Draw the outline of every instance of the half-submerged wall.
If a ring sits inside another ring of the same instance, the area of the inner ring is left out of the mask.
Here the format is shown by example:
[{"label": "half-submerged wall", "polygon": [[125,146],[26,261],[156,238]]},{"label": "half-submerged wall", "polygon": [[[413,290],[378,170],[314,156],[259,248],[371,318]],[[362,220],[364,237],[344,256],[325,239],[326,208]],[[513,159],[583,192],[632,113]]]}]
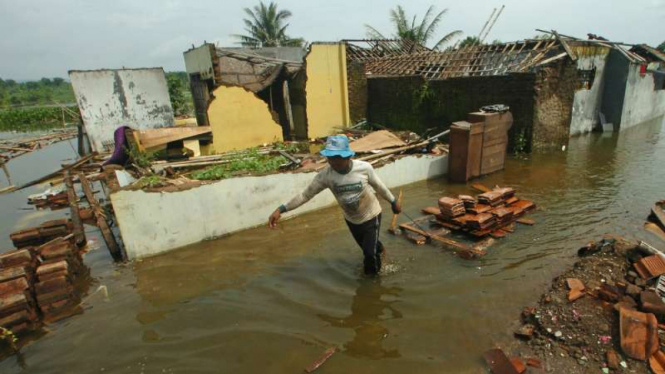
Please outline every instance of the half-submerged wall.
[{"label": "half-submerged wall", "polygon": [[573,47],[575,53],[578,58],[577,63],[577,82],[575,90],[570,127],[570,136],[591,132],[599,123],[599,115],[601,108],[605,86],[605,70],[611,49],[607,47],[599,46],[591,46],[582,45]]},{"label": "half-submerged wall", "polygon": [[208,107],[208,117],[213,135],[214,152],[224,152],[232,150],[258,146],[263,144],[283,140],[282,128],[273,118],[267,104],[252,92],[240,87],[219,86],[213,93],[215,97]]},{"label": "half-submerged wall", "polygon": [[530,150],[531,130],[534,116],[535,74],[517,73],[504,76],[489,76],[452,78],[444,80],[432,80],[427,82],[420,76],[394,77],[369,77],[368,82],[368,121],[393,129],[408,130],[423,134],[429,128],[446,129],[455,121],[466,120],[468,113],[477,111],[483,106],[495,104],[504,104],[509,106],[514,118],[514,124],[510,131],[510,139],[509,144],[511,148],[526,139],[525,150]]},{"label": "half-submerged wall", "polygon": [[[187,245],[214,238],[245,229],[266,224],[268,216],[278,206],[309,185],[317,173],[283,173],[264,176],[233,178],[178,192],[151,192],[124,190],[112,193],[110,197],[128,257],[132,259],[153,255]],[[447,173],[448,156],[421,155],[404,157],[377,169],[377,173],[389,188],[437,177]],[[334,203],[334,196],[327,189],[302,207],[293,212],[287,213],[287,217],[326,207]]]},{"label": "half-submerged wall", "polygon": [[[665,115],[665,86],[662,78],[658,79],[654,73],[650,72],[641,73],[641,66],[636,64],[630,64],[628,69],[625,94],[620,126],[621,129],[629,128],[636,125]],[[662,69],[662,63],[651,63],[645,70],[657,70]]]}]

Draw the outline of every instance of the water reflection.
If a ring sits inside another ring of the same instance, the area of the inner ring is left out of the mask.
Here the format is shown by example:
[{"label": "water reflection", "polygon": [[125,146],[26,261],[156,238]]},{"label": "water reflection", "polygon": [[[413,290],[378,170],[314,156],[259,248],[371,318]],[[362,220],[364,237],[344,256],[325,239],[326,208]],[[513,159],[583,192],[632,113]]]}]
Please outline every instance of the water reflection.
[{"label": "water reflection", "polygon": [[[397,349],[387,349],[381,346],[383,342],[389,335],[389,330],[383,323],[388,320],[401,319],[402,315],[393,305],[397,300],[402,289],[398,287],[384,287],[379,279],[361,279],[352,301],[351,310],[351,315],[342,318],[321,314],[317,316],[334,327],[354,329],[355,334],[352,340],[344,344],[345,352],[354,357],[375,359],[390,358],[398,358],[402,356]],[[391,301],[383,300],[383,296],[391,297]]]}]

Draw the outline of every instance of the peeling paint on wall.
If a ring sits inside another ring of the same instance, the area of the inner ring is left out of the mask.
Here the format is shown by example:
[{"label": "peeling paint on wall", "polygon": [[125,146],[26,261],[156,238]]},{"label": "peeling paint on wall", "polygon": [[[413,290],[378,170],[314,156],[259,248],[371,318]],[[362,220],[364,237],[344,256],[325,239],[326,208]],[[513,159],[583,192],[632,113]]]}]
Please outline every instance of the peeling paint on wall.
[{"label": "peeling paint on wall", "polygon": [[266,103],[253,93],[241,87],[235,87],[219,86],[213,93],[215,98],[208,107],[208,116],[213,134],[213,143],[215,152],[221,152],[252,147],[283,140],[282,128],[274,119]]},{"label": "peeling paint on wall", "polygon": [[306,85],[308,138],[323,137],[334,133],[336,128],[346,127],[350,124],[349,111],[345,44],[341,43],[333,44],[313,44],[306,58],[307,81]]},{"label": "peeling paint on wall", "polygon": [[610,52],[610,48],[601,46],[576,46],[573,50],[578,57],[577,63],[578,75],[583,71],[587,71],[594,70],[594,78],[592,83],[588,89],[579,89],[575,93],[572,111],[572,118],[570,126],[570,136],[591,132],[594,127],[598,125],[604,89],[605,68]]},{"label": "peeling paint on wall", "polygon": [[142,69],[96,70],[90,71],[70,71],[69,73],[83,121],[94,151],[108,151],[113,149],[114,143],[113,133],[119,126],[128,126],[134,129],[144,129],[175,126],[174,117],[164,73],[162,68]]}]

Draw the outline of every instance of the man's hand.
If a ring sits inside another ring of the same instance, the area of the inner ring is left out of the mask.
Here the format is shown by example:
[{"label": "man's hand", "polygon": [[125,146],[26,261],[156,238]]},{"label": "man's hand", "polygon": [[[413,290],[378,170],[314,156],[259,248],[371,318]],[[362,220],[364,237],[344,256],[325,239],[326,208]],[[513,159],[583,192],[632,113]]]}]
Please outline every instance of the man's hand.
[{"label": "man's hand", "polygon": [[400,214],[402,210],[401,208],[401,204],[396,200],[391,204],[392,212],[395,214]]},{"label": "man's hand", "polygon": [[277,209],[270,215],[269,220],[269,228],[276,228],[277,224],[277,223],[281,217],[281,214],[279,209]]}]

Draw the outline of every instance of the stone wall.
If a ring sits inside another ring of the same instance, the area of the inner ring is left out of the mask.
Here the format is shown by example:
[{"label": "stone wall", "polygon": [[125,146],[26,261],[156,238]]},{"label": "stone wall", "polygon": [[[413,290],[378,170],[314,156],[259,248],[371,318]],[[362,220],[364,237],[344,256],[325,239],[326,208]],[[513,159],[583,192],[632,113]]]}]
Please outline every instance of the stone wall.
[{"label": "stone wall", "polygon": [[536,94],[533,122],[533,133],[532,137],[533,147],[539,149],[566,146],[570,135],[570,128],[575,91],[578,79],[576,64],[572,63],[567,59],[563,59],[549,66],[541,68],[537,73],[535,90]]},{"label": "stone wall", "polygon": [[536,74],[527,73],[517,73],[503,76],[469,77],[435,80],[427,82],[420,76],[404,77],[377,77],[368,79],[368,118],[371,122],[395,129],[409,130],[423,134],[428,128],[446,129],[455,121],[466,120],[468,112],[476,111],[482,106],[494,104],[504,104],[509,106],[514,117],[514,124],[510,131],[509,149],[519,146],[523,151],[531,151],[531,130],[533,122]]},{"label": "stone wall", "polygon": [[364,64],[359,62],[354,62],[348,61],[347,66],[348,92],[349,106],[349,111],[351,124],[355,124],[361,120],[367,118],[367,78],[365,74]]}]

